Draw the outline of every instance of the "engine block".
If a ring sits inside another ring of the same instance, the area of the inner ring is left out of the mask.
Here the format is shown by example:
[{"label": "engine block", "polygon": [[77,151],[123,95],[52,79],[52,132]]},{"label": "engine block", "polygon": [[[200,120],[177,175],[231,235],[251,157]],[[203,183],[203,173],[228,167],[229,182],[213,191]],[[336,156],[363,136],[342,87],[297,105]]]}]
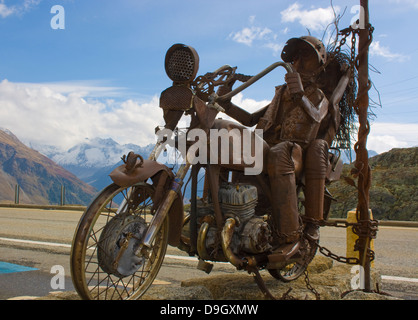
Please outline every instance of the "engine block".
[{"label": "engine block", "polygon": [[[257,188],[251,185],[227,183],[221,185],[218,195],[221,209],[224,218],[234,218],[237,223],[230,246],[233,253],[237,255],[256,254],[264,253],[272,248],[270,244],[272,237],[272,233],[269,225],[263,217],[255,215],[255,208],[257,204]],[[198,240],[201,249],[199,254],[203,259],[214,260],[214,253],[220,251],[219,232],[215,224],[211,224],[204,222],[201,226],[199,233]],[[214,221],[214,212],[213,205],[209,200],[209,204],[198,203],[198,217],[205,221]]]}]

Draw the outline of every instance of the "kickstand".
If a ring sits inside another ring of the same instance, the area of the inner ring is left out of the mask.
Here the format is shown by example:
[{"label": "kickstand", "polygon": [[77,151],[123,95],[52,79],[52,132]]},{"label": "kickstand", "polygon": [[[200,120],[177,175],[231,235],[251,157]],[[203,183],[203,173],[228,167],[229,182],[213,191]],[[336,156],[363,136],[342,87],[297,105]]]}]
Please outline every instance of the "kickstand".
[{"label": "kickstand", "polygon": [[295,298],[290,295],[290,291],[292,291],[292,288],[290,288],[284,293],[280,299],[275,298],[271,293],[266,286],[264,281],[261,276],[259,272],[259,271],[255,268],[248,271],[254,273],[254,279],[257,284],[259,288],[266,298],[273,300],[295,300]]},{"label": "kickstand", "polygon": [[261,276],[257,268],[253,268],[249,271],[252,272],[254,275],[254,279],[257,284],[259,288],[266,298],[273,300],[277,300],[271,293],[266,286],[264,281]]}]

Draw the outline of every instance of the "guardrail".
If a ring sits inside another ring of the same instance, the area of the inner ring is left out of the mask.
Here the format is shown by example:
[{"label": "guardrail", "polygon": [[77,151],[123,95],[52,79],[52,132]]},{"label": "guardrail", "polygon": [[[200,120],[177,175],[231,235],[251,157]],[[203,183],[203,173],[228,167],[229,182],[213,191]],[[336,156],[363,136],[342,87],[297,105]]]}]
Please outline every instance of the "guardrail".
[{"label": "guardrail", "polygon": [[0,208],[13,208],[34,209],[55,210],[67,210],[80,211],[84,211],[86,208],[86,206],[78,205],[46,205],[26,204],[14,204],[2,203],[4,204],[0,204]]},{"label": "guardrail", "polygon": [[[56,210],[84,211],[86,208],[86,206],[78,205],[44,205],[26,204],[22,204],[4,203],[0,204],[0,208],[20,208],[33,209]],[[418,221],[406,221],[384,220],[379,220],[379,226],[407,227],[418,228]],[[343,219],[335,219],[331,218],[327,220],[330,222],[343,222],[347,220]]]}]

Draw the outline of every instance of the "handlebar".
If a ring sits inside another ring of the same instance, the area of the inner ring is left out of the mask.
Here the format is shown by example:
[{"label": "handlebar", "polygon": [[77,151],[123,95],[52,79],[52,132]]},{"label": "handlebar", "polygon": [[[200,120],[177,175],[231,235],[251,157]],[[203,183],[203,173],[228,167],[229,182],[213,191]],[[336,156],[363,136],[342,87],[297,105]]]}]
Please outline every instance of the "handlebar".
[{"label": "handlebar", "polygon": [[280,61],[275,63],[274,63],[258,74],[252,77],[247,81],[240,86],[228,93],[224,95],[217,97],[216,98],[214,102],[221,101],[225,101],[231,98],[245,89],[266,75],[275,69],[280,66],[284,67],[288,73],[292,73],[293,71],[292,67],[287,63]]}]

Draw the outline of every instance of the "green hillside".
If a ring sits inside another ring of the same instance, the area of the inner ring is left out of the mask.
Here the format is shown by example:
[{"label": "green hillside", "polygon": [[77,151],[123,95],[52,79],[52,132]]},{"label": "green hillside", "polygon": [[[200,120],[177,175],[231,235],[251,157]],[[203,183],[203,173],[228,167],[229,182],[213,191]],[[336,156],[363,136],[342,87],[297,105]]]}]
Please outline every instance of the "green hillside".
[{"label": "green hillside", "polygon": [[[418,221],[418,147],[412,148],[394,149],[376,156],[369,159],[369,164],[372,170],[372,185],[370,189],[370,207],[373,213],[373,217],[378,220],[389,220]],[[331,210],[330,217],[335,218],[339,218],[346,217],[346,213],[357,206],[357,192],[356,188],[350,185],[343,179],[331,185],[329,189],[332,194],[338,201],[333,203]],[[349,165],[344,165],[343,176],[350,177],[350,171],[353,167],[353,163]]]}]

